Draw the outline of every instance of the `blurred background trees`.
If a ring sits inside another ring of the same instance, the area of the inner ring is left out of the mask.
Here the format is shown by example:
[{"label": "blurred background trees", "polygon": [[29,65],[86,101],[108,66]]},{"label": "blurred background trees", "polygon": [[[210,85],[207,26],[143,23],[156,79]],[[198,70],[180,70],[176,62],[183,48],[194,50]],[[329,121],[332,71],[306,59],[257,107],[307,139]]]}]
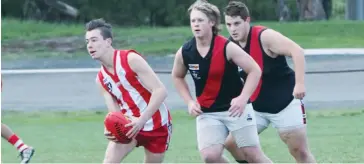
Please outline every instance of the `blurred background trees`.
[{"label": "blurred background trees", "polygon": [[[171,26],[188,25],[188,18],[186,10],[196,0],[104,0],[2,0],[2,17],[13,17],[23,19],[29,19],[46,21],[51,22],[78,22],[83,23],[91,19],[98,18],[103,18],[112,23],[122,26]],[[253,21],[307,21],[326,20],[334,18],[339,18],[344,19],[345,15],[345,0],[257,0],[240,0],[248,5],[251,15]],[[208,1],[218,6],[222,10],[229,1],[215,0]]]}]

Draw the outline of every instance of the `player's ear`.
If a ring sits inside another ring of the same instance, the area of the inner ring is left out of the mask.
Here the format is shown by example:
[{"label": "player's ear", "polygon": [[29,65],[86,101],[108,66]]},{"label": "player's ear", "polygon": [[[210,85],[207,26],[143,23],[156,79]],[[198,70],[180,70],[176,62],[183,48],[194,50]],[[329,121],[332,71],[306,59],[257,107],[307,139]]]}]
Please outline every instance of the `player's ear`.
[{"label": "player's ear", "polygon": [[106,40],[109,45],[112,45],[112,39],[111,38],[107,38]]},{"label": "player's ear", "polygon": [[245,21],[248,23],[250,23],[250,17],[247,17]]},{"label": "player's ear", "polygon": [[215,26],[216,22],[211,20],[209,22],[212,27]]}]

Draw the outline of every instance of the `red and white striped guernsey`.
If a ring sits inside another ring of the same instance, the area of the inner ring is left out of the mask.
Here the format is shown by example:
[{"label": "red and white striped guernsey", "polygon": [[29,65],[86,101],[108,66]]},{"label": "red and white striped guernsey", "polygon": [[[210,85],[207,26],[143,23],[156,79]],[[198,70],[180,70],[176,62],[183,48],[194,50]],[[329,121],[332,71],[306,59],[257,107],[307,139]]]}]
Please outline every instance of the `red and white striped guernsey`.
[{"label": "red and white striped guernsey", "polygon": [[[114,75],[107,71],[107,69],[102,65],[97,77],[101,83],[105,90],[107,90],[117,101],[120,106],[121,112],[128,116],[140,117],[141,113],[145,111],[151,97],[151,93],[142,83],[135,72],[131,69],[127,61],[127,56],[132,52],[138,54],[140,54],[133,50],[115,50],[113,59],[114,71]],[[166,105],[163,102],[159,109],[146,123],[142,131],[149,131],[154,130],[160,127],[170,123],[171,117]]]}]

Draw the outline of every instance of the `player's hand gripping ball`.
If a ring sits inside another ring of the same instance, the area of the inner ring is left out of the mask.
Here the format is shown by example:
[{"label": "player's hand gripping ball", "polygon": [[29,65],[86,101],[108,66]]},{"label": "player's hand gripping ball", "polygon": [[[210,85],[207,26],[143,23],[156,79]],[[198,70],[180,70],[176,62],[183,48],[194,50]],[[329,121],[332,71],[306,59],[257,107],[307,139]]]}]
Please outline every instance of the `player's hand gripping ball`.
[{"label": "player's hand gripping ball", "polygon": [[127,132],[133,127],[126,127],[124,126],[132,121],[126,117],[122,112],[109,112],[106,116],[104,122],[105,127],[118,141],[123,144],[127,144],[131,142],[133,140],[126,136]]}]

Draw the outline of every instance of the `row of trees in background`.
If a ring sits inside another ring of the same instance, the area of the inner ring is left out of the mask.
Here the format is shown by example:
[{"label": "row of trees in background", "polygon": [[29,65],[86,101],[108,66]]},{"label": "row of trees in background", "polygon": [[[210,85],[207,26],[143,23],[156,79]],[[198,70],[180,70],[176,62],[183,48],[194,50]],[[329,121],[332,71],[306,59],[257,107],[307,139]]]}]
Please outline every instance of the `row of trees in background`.
[{"label": "row of trees in background", "polygon": [[[127,26],[138,26],[142,25],[157,26],[175,26],[188,24],[187,8],[196,0],[2,0],[2,17],[13,17],[23,19],[31,19],[55,22],[84,22],[94,18],[103,18],[115,24]],[[245,2],[250,9],[252,20],[267,21],[288,21],[319,20],[328,19],[331,12],[332,4],[332,0],[239,0]],[[207,0],[222,9],[230,0]]]}]

